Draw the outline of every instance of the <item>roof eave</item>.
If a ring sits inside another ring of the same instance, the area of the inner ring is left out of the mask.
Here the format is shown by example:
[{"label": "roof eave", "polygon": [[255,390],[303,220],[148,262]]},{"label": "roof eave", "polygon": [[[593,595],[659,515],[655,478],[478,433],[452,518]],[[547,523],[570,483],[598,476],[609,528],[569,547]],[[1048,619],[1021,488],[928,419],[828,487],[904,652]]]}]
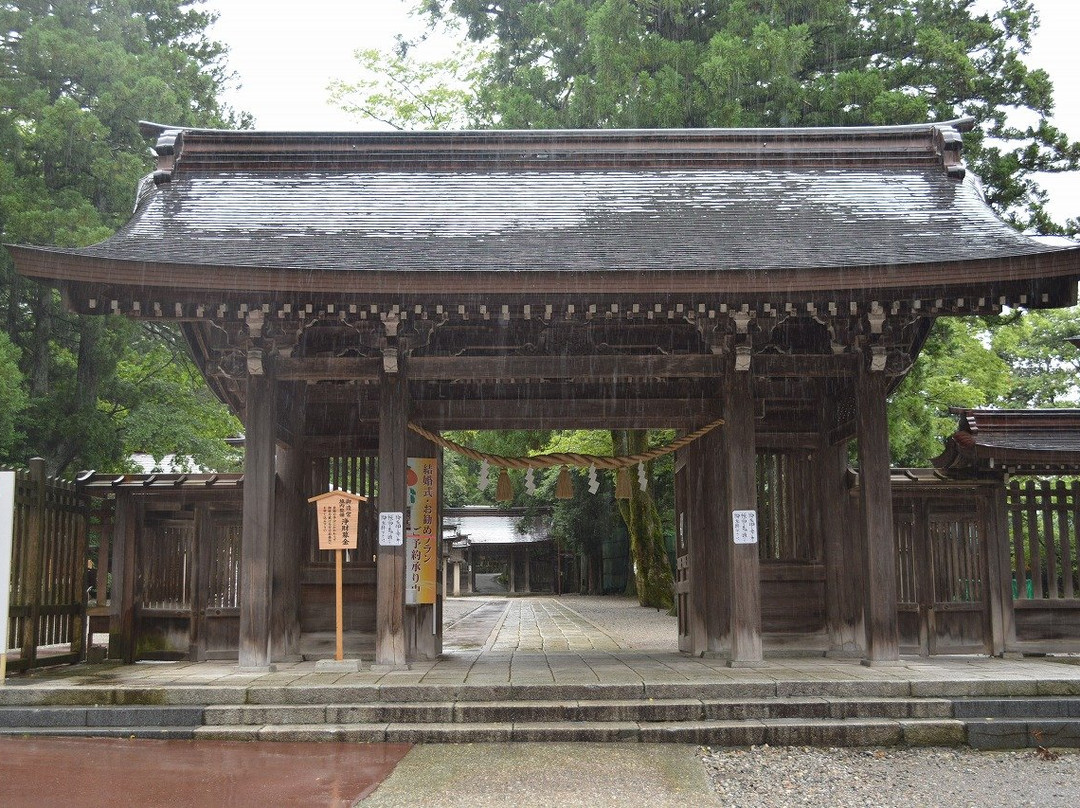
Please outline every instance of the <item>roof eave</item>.
[{"label": "roof eave", "polygon": [[[154,262],[86,256],[79,251],[6,244],[20,275],[58,285],[90,285],[137,290],[140,295],[154,296],[160,289],[248,299],[253,295],[299,293],[310,296],[325,294],[341,299],[343,288],[363,289],[362,297],[446,294],[565,294],[570,287],[576,295],[611,295],[656,294],[658,289],[667,294],[717,295],[761,296],[763,300],[825,294],[863,298],[869,293],[888,298],[912,294],[924,298],[973,292],[995,285],[1027,285],[1080,278],[1080,247],[1026,255],[944,262],[789,269],[765,272],[698,269],[676,271],[646,267],[622,267],[609,271],[575,270],[542,270],[523,272],[488,270],[329,270],[315,273],[310,270]],[[1022,303],[1033,308],[1066,306],[1075,303],[1076,289],[1064,290],[1064,299],[1028,299]]]}]

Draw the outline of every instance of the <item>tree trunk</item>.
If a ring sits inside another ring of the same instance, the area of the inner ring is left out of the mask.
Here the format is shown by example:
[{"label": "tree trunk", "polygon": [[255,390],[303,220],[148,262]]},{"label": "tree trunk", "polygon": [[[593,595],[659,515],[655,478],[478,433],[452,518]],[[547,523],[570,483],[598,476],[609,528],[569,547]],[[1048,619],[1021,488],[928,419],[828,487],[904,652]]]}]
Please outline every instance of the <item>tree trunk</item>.
[{"label": "tree trunk", "polygon": [[49,393],[50,340],[52,336],[52,313],[53,309],[52,290],[43,285],[39,287],[38,294],[31,304],[34,318],[34,325],[29,346],[30,360],[29,379],[30,393],[31,397],[43,397]]},{"label": "tree trunk", "polygon": [[[618,500],[618,507],[630,534],[630,554],[633,566],[637,596],[640,604],[660,609],[670,609],[673,604],[673,576],[668,556],[661,522],[649,484],[643,492],[638,484],[632,484],[630,500]],[[633,455],[647,450],[647,432],[643,430],[612,430],[612,439],[616,455]]]},{"label": "tree trunk", "polygon": [[[101,379],[110,357],[102,356],[101,339],[106,325],[103,317],[79,316],[76,323],[79,336],[79,345],[76,381],[70,417],[72,424],[90,424],[97,406]],[[85,445],[84,431],[76,429],[67,429],[52,458],[46,459],[51,468],[49,473],[58,476],[81,454]]]}]

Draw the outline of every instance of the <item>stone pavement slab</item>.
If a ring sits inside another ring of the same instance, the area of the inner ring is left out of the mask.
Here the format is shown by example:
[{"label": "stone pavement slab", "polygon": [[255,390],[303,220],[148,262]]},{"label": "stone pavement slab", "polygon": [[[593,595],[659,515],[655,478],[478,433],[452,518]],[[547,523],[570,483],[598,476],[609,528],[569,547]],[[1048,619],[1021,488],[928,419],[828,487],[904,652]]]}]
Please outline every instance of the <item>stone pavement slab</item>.
[{"label": "stone pavement slab", "polygon": [[608,743],[478,744],[453,746],[417,745],[373,794],[357,803],[358,808],[392,808],[437,805],[441,808],[506,808],[510,806],[543,805],[565,808],[600,808],[604,806],[648,806],[652,808],[679,808],[722,805],[711,787],[705,769],[697,758],[697,746],[676,744]]}]

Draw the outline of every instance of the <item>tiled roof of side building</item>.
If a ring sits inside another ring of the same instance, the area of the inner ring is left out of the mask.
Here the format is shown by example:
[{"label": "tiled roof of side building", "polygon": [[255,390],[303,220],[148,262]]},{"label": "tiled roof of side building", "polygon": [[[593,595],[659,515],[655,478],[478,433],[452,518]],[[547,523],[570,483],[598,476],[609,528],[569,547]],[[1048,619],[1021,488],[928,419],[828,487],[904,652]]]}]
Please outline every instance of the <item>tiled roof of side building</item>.
[{"label": "tiled roof of side building", "polygon": [[956,408],[952,412],[960,417],[959,429],[947,439],[944,452],[932,461],[938,468],[955,473],[982,468],[1003,470],[1013,466],[1037,473],[1040,469],[1057,470],[1067,466],[1080,470],[1080,409],[1008,410],[966,409]]}]

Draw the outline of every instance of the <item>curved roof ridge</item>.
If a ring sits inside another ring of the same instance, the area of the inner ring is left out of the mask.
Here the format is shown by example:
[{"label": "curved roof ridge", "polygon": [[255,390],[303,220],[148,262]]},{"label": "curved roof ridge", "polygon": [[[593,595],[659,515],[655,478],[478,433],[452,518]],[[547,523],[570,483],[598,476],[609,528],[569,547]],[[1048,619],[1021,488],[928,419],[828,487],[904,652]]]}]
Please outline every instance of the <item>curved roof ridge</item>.
[{"label": "curved roof ridge", "polygon": [[260,129],[239,130],[218,128],[193,127],[139,120],[140,131],[147,137],[156,137],[169,132],[177,132],[249,135],[273,137],[285,135],[309,137],[367,135],[389,138],[413,136],[430,139],[479,136],[565,135],[570,134],[601,137],[606,136],[639,136],[648,132],[667,137],[677,133],[698,133],[704,135],[735,135],[758,136],[772,134],[805,135],[835,134],[883,134],[925,132],[937,129],[953,129],[959,132],[969,132],[975,127],[975,119],[969,115],[943,121],[908,124],[814,127],[741,127],[578,129],[477,129],[455,130],[284,130]]}]

